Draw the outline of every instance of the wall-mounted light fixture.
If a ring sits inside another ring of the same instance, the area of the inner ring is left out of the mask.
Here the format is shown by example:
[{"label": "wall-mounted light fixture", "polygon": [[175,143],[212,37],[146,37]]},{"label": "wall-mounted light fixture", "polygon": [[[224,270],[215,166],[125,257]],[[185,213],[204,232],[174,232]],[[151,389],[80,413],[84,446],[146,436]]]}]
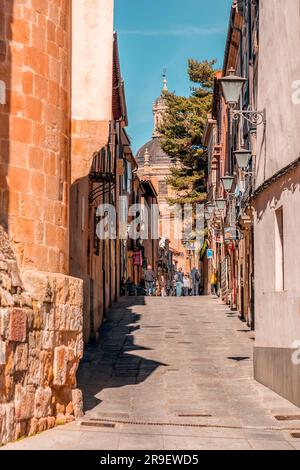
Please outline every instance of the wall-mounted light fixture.
[{"label": "wall-mounted light fixture", "polygon": [[237,120],[241,117],[247,121],[251,124],[257,126],[262,124],[266,125],[266,110],[259,111],[250,109],[246,110],[239,110],[235,109],[239,101],[240,96],[244,86],[246,79],[235,74],[235,69],[229,69],[229,75],[221,78],[222,89],[224,98],[226,103],[228,104],[232,111],[232,119]]},{"label": "wall-mounted light fixture", "polygon": [[249,164],[251,157],[251,151],[247,149],[241,149],[239,150],[234,152],[234,154],[238,168],[244,170],[246,170]]},{"label": "wall-mounted light fixture", "polygon": [[225,199],[216,199],[216,206],[219,211],[224,211],[226,207],[227,200]]},{"label": "wall-mounted light fixture", "polygon": [[215,209],[215,204],[209,203],[211,204],[207,204],[206,209],[210,216],[212,215]]},{"label": "wall-mounted light fixture", "polygon": [[229,176],[227,173],[227,175],[221,178],[221,180],[223,184],[224,190],[228,193],[230,193],[233,185],[234,179],[235,179],[234,176]]}]

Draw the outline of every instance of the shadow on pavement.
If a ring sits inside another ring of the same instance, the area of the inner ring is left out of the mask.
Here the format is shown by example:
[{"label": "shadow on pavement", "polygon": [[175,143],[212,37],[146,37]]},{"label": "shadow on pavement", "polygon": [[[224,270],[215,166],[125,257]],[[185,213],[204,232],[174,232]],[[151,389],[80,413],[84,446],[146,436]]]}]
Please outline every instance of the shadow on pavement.
[{"label": "shadow on pavement", "polygon": [[112,388],[138,384],[147,379],[158,367],[168,365],[155,361],[146,359],[132,352],[152,349],[134,343],[134,332],[140,329],[139,323],[141,316],[133,311],[134,306],[145,305],[145,301],[144,297],[129,297],[123,299],[111,309],[101,329],[99,340],[86,346],[83,358],[80,364],[77,375],[78,387],[82,390],[84,402],[84,412],[90,410],[101,403],[101,400],[96,397],[103,390],[107,388]]}]

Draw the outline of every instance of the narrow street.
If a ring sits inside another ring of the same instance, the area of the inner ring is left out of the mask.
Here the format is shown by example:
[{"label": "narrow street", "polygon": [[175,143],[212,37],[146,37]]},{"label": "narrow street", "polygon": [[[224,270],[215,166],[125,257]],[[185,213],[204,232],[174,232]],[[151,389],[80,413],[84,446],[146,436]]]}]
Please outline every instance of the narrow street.
[{"label": "narrow street", "polygon": [[175,449],[300,449],[300,441],[291,436],[292,429],[299,428],[296,421],[286,422],[275,419],[275,415],[298,414],[299,409],[252,379],[252,357],[254,334],[239,319],[237,313],[231,312],[212,297],[175,298],[124,298],[110,313],[105,323],[98,343],[87,347],[78,375],[78,386],[83,390],[85,415],[81,420],[8,445],[2,449],[86,449],[90,450]]}]

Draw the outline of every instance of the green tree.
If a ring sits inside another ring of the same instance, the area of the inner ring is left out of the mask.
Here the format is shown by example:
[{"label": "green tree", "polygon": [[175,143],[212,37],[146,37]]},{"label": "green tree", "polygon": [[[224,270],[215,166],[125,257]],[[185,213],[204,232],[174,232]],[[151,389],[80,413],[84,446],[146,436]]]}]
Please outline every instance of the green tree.
[{"label": "green tree", "polygon": [[207,162],[206,151],[200,148],[207,114],[211,111],[214,78],[215,74],[214,66],[217,61],[204,61],[188,60],[188,74],[191,81],[195,85],[191,87],[191,93],[189,97],[178,96],[174,93],[164,92],[164,97],[166,104],[166,112],[160,130],[162,137],[162,148],[170,157],[174,165],[171,168],[171,175],[168,179],[168,183],[176,190],[176,197],[169,199],[169,204],[182,204],[186,203],[193,204],[206,201]]}]

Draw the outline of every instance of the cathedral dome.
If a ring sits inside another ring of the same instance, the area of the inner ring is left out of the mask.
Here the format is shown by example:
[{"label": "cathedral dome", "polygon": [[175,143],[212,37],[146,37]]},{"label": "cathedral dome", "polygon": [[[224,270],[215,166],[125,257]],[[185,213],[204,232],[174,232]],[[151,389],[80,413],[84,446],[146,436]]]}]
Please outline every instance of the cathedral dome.
[{"label": "cathedral dome", "polygon": [[140,168],[144,166],[145,160],[145,155],[148,150],[149,157],[149,163],[151,166],[170,165],[171,161],[169,156],[162,150],[159,137],[154,137],[141,147],[138,151],[136,157],[137,163]]}]

